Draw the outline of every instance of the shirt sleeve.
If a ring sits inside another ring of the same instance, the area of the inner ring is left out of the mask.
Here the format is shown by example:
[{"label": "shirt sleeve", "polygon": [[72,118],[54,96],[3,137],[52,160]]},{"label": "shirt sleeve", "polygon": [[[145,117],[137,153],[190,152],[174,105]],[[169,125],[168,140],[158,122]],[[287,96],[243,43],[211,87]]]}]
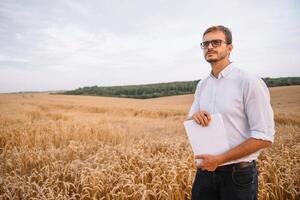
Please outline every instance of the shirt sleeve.
[{"label": "shirt sleeve", "polygon": [[192,105],[188,114],[188,119],[191,119],[194,114],[200,110],[200,105],[199,98],[200,92],[200,88],[201,80],[197,85],[194,95],[194,100]]},{"label": "shirt sleeve", "polygon": [[274,115],[273,110],[271,106],[270,100],[270,96],[268,88],[262,79],[257,77],[250,77],[245,86],[244,94],[245,110],[249,123],[251,134],[250,132],[250,137],[257,139],[271,141],[273,144],[274,140],[275,131],[274,126]]}]

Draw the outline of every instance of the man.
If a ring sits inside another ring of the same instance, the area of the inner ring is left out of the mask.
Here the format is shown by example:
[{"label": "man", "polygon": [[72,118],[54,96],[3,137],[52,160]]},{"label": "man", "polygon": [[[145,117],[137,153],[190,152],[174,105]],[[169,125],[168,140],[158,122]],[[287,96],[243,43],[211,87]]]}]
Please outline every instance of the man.
[{"label": "man", "polygon": [[188,115],[189,119],[193,119],[199,124],[203,126],[209,126],[210,121],[212,120],[211,115],[215,113],[221,113],[231,149],[219,155],[195,155],[195,159],[203,160],[197,166],[197,171],[192,190],[192,199],[209,200],[252,200],[257,199],[258,187],[258,182],[256,165],[256,161],[261,149],[268,147],[273,143],[275,134],[273,112],[270,102],[270,98],[268,89],[262,79],[252,75],[236,67],[229,59],[230,54],[233,48],[231,31],[227,28],[223,26],[214,26],[209,28],[204,32],[201,45],[205,60],[210,64],[212,69],[210,75],[198,83],[195,93],[194,100]]}]

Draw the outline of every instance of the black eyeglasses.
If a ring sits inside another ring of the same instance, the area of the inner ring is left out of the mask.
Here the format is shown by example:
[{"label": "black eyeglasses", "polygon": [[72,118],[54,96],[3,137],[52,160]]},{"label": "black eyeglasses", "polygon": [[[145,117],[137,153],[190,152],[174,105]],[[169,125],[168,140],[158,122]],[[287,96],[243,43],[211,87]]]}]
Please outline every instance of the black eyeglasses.
[{"label": "black eyeglasses", "polygon": [[214,48],[217,47],[221,46],[222,42],[226,44],[228,44],[228,43],[222,40],[220,40],[216,39],[218,40],[213,40],[207,41],[200,43],[201,48],[204,49],[208,48],[209,44],[213,44],[212,45]]}]

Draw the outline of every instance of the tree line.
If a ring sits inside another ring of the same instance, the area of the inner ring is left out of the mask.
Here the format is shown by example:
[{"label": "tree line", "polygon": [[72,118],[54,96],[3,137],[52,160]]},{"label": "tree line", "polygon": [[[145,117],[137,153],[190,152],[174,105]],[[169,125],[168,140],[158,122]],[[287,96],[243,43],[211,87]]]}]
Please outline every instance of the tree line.
[{"label": "tree line", "polygon": [[[164,83],[147,84],[139,85],[112,86],[97,86],[83,87],[73,90],[63,92],[59,93],[54,94],[78,95],[100,96],[115,97],[134,98],[143,99],[159,97],[168,96],[188,94],[191,94],[195,92],[196,86],[200,80],[195,80],[193,81],[172,82]],[[270,78],[268,77],[263,79],[268,87],[283,86],[296,85],[300,85],[300,77],[292,77]]]}]

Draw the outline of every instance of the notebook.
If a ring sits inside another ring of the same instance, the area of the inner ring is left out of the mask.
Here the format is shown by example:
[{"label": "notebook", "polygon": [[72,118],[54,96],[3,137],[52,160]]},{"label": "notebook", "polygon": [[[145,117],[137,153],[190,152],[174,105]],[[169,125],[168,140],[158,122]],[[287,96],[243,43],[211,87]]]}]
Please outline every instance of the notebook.
[{"label": "notebook", "polygon": [[[184,122],[184,126],[190,143],[192,147],[193,152],[195,155],[202,154],[208,154],[215,155],[223,153],[230,149],[230,147],[226,131],[224,125],[223,121],[222,116],[220,113],[216,113],[211,116],[211,121],[208,126],[204,127],[200,125],[193,120],[189,120]],[[201,163],[201,160],[196,161]]]}]

